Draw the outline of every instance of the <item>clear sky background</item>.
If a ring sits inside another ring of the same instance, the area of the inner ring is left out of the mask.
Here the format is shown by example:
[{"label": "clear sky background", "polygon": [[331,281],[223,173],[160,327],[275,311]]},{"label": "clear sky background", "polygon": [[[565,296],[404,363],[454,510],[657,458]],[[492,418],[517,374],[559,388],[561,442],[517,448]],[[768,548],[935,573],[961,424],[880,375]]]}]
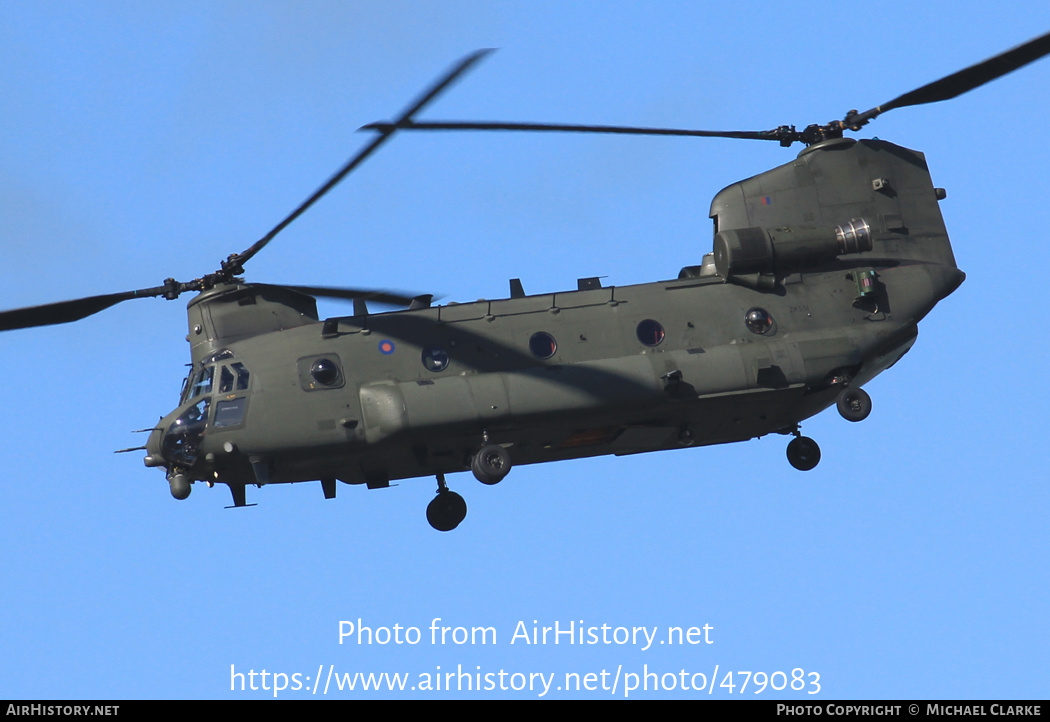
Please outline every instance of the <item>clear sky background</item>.
[{"label": "clear sky background", "polygon": [[[115,455],[176,405],[187,360],[185,298],[128,302],[77,324],[0,334],[0,698],[250,698],[274,692],[231,691],[231,671],[298,674],[303,689],[279,692],[285,698],[311,697],[318,671],[408,673],[411,686],[434,672],[506,673],[558,675],[547,697],[608,698],[610,691],[558,692],[566,672],[620,674],[618,698],[630,673],[714,674],[804,670],[806,690],[762,691],[760,699],[1047,697],[1048,577],[1046,228],[1050,59],[953,101],[888,113],[863,132],[925,151],[966,283],[923,322],[916,347],[898,365],[869,384],[875,410],[866,422],[850,425],[831,409],[803,426],[824,450],[820,467],[806,475],[789,467],[780,435],[729,446],[516,468],[501,485],[483,488],[468,472],[448,477],[470,506],[466,521],[452,534],[434,532],[423,516],[435,482],[419,478],[380,492],[340,485],[338,499],[326,502],[318,484],[249,488],[250,509],[228,510],[228,490],[197,485],[187,502],[172,500],[162,473],[142,466],[142,452]],[[869,2],[800,7],[771,2],[386,2],[240,3],[7,2],[0,6],[0,307],[9,308],[192,279],[263,235],[369,139],[356,128],[394,115],[457,59],[479,47],[500,48],[421,116],[754,130],[827,121],[868,108],[1048,31],[1047,3]],[[410,289],[461,301],[505,297],[510,277],[534,293],[574,289],[577,276],[604,276],[608,286],[671,278],[712,248],[708,203],[719,188],[793,159],[799,149],[751,141],[546,135],[402,134],[250,262],[249,281]],[[544,625],[710,628],[711,645],[511,645],[517,623]],[[338,644],[340,620],[373,627],[419,627],[420,644]],[[497,644],[431,645],[429,627],[438,616],[445,627],[495,627]],[[404,691],[406,698],[539,696],[523,691]],[[701,698],[708,691],[652,690],[644,696]],[[324,302],[322,317],[350,313],[348,306]],[[739,673],[734,691],[716,685],[713,697],[741,697]],[[378,693],[334,690],[327,696],[373,698]]]}]

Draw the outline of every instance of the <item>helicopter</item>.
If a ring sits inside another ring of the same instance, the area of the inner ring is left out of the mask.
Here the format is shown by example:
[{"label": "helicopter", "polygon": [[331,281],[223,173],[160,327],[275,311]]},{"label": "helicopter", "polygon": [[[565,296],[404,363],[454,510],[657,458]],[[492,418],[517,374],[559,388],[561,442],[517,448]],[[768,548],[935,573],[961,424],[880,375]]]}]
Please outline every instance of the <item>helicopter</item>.
[{"label": "helicopter", "polygon": [[[612,454],[622,455],[744,441],[776,433],[791,437],[786,450],[789,465],[802,472],[818,466],[819,444],[801,433],[801,423],[832,406],[850,423],[867,419],[873,404],[863,385],[895,364],[916,342],[919,322],[963,282],[938,205],[947,193],[934,185],[923,154],[883,140],[845,138],[888,110],[949,100],[1050,54],[1050,33],[860,113],[852,109],[843,119],[798,129],[787,125],[764,131],[719,131],[619,126],[416,120],[423,109],[492,52],[482,49],[456,63],[394,119],[363,126],[375,136],[316,191],[253,245],[222,260],[218,270],[187,282],[168,278],[159,286],[0,312],[0,331],[77,321],[131,299],[196,293],[187,306],[191,363],[176,408],[147,430],[147,443],[121,452],[145,451],[145,466],[163,470],[173,498],[185,501],[196,483],[227,485],[235,507],[247,507],[247,486],[319,481],[325,499],[335,499],[338,482],[378,489],[407,478],[435,477],[438,488],[425,513],[433,528],[451,532],[466,518],[464,497],[448,488],[445,475],[469,470],[483,485],[499,484],[515,466]],[[528,295],[519,279],[510,279],[507,298],[435,305],[433,295],[331,287],[274,285],[244,280],[245,264],[396,134],[412,131],[574,132],[768,140],[806,146],[793,161],[725,187],[712,199],[713,249],[674,278],[630,286],[604,286],[598,277],[579,278],[574,290]],[[353,301],[353,315],[321,319],[316,310],[320,296]],[[406,307],[377,313],[368,303]]]}]

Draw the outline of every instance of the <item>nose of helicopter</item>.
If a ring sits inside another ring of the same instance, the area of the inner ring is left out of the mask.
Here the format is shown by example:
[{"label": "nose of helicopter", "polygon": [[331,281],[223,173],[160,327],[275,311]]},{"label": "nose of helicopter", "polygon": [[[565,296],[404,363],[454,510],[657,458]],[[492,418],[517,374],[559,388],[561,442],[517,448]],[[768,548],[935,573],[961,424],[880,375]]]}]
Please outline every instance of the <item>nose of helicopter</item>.
[{"label": "nose of helicopter", "polygon": [[191,403],[185,404],[161,419],[148,438],[146,445],[147,454],[144,458],[144,464],[148,467],[188,468],[194,465],[201,440],[204,434],[210,400],[206,397],[196,399]]},{"label": "nose of helicopter", "polygon": [[163,418],[156,427],[150,434],[145,445],[147,453],[143,460],[146,467],[151,468],[165,466],[165,460],[162,453],[162,444],[165,430],[171,422],[171,418]]}]

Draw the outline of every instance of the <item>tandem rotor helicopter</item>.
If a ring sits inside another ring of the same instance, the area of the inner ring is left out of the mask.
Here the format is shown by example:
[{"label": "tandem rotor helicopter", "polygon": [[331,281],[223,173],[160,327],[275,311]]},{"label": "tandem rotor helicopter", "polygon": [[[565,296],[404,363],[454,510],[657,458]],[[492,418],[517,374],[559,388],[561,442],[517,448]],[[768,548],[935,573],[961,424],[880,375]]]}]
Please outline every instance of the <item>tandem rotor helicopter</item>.
[{"label": "tandem rotor helicopter", "polygon": [[[364,126],[376,135],[329,180],[256,243],[224,260],[217,271],[184,283],[169,277],[160,286],[0,312],[0,331],[77,321],[128,299],[198,293],[187,305],[191,364],[178,405],[151,429],[144,449],[146,466],[164,469],[173,497],[186,500],[195,481],[229,486],[235,507],[244,507],[248,485],[319,481],[325,498],[335,498],[338,481],[380,489],[399,479],[436,476],[438,492],[426,510],[429,523],[441,532],[454,529],[466,516],[466,503],[445,482],[445,474],[469,470],[484,484],[497,484],[516,465],[742,441],[772,433],[791,435],[787,459],[796,470],[811,470],[820,462],[819,446],[800,432],[800,423],[833,405],[847,421],[866,419],[872,402],[861,386],[901,358],[917,339],[917,323],[963,282],[938,206],[946,191],[933,185],[923,154],[888,142],[843,138],[888,110],[948,100],[1050,54],[1049,34],[872,108],[823,125],[781,126],[769,131],[718,131],[532,123],[416,121],[416,114],[491,51],[477,51],[453,67],[394,120]],[[713,250],[673,279],[623,287],[603,286],[598,278],[580,278],[576,290],[527,296],[518,278],[509,280],[509,298],[434,306],[432,296],[322,287],[271,285],[243,280],[245,264],[396,133],[423,130],[611,133],[752,139],[807,146],[793,161],[727,187],[712,199]],[[315,297],[352,299],[354,315],[320,319]],[[371,313],[367,302],[408,306],[405,310]]]}]

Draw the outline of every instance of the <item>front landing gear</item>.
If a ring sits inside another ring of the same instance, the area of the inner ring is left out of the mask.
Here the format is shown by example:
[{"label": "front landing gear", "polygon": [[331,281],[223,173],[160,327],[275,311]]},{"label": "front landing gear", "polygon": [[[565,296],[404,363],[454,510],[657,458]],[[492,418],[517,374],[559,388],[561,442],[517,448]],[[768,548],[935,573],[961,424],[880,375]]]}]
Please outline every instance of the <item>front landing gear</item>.
[{"label": "front landing gear", "polygon": [[802,436],[796,428],[795,432],[796,438],[791,441],[787,448],[787,458],[793,467],[801,471],[809,471],[816,467],[820,460],[821,454],[819,446],[813,439]]},{"label": "front landing gear", "polygon": [[428,505],[426,514],[428,521],[432,527],[439,531],[450,531],[456,528],[465,518],[467,511],[467,506],[463,498],[458,494],[450,490],[447,486],[443,474],[437,474],[438,488],[437,495]]}]

